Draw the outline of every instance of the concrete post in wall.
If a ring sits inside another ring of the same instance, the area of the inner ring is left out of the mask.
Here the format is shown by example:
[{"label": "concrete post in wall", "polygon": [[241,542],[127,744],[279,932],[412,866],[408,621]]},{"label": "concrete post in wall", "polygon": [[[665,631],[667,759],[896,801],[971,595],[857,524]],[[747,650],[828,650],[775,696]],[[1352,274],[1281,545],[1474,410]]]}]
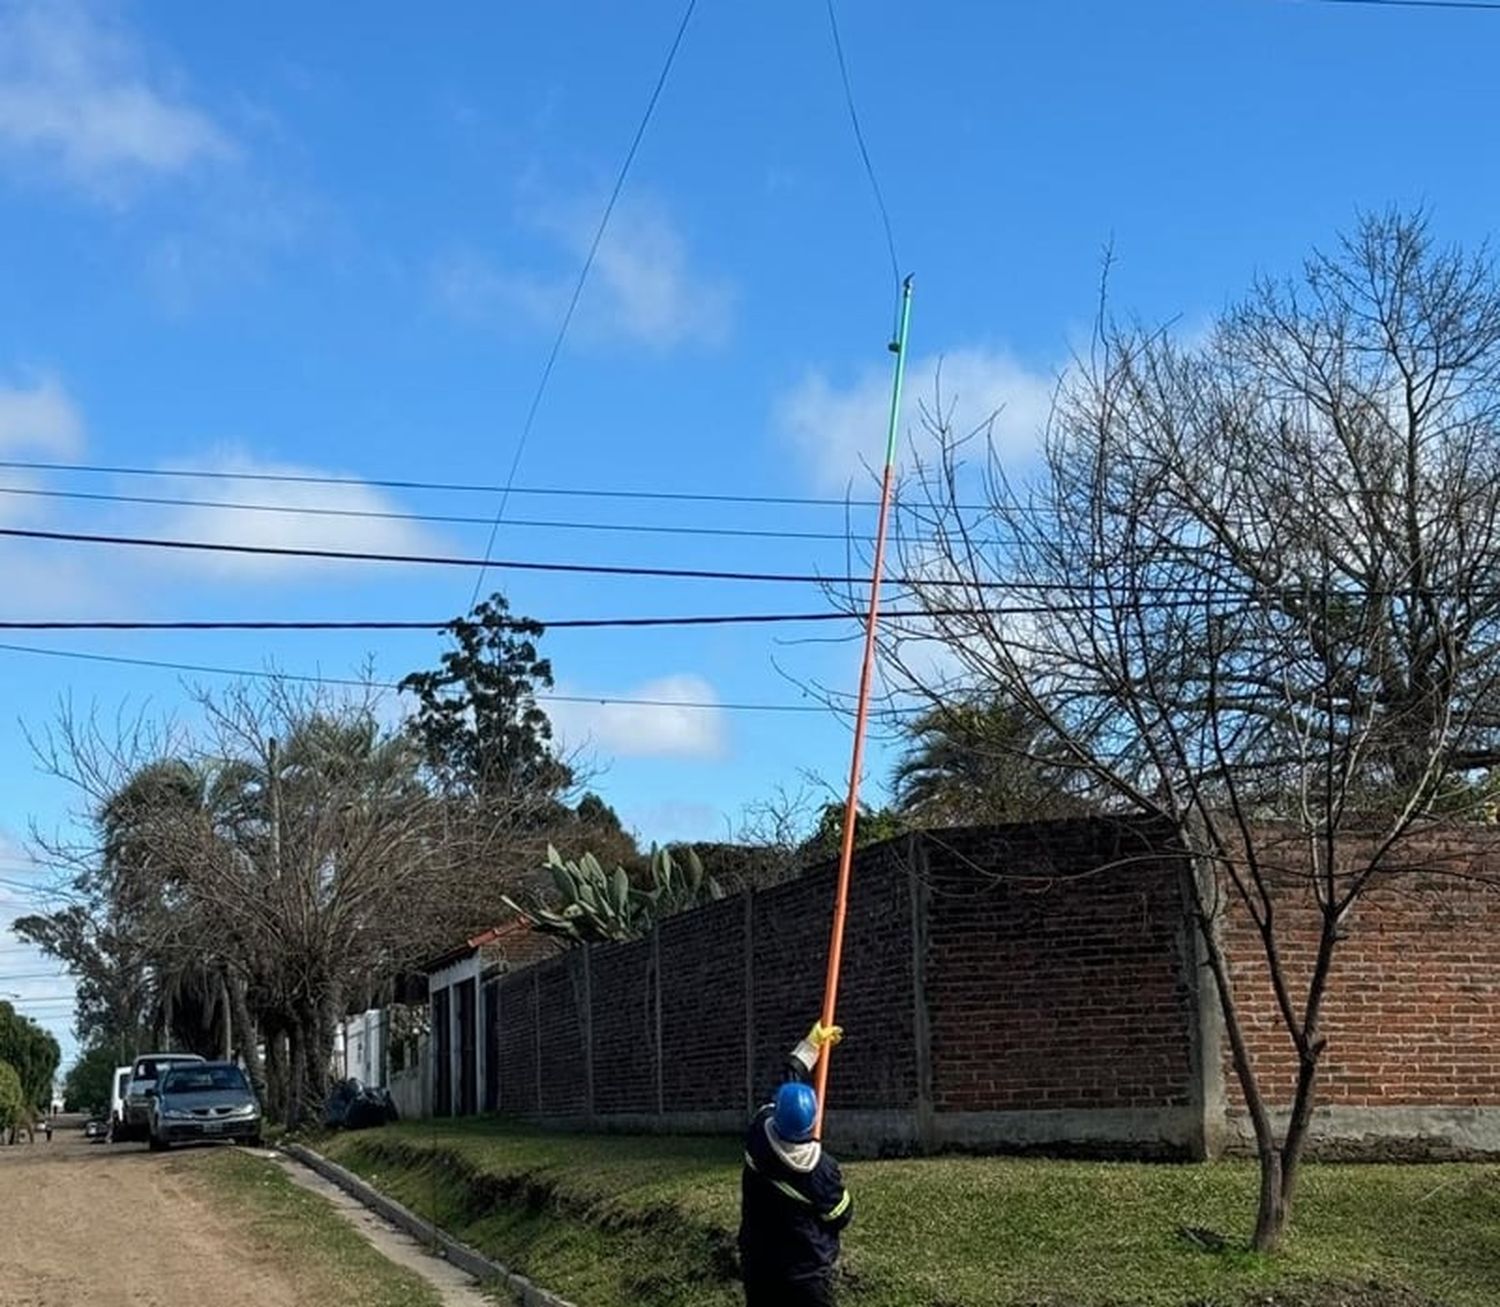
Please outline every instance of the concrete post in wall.
[{"label": "concrete post in wall", "polygon": [[754,911],[754,887],[747,886],[743,892],[743,971],[745,1050],[745,1113],[747,1117],[753,1115],[757,1106],[758,1089],[755,1082],[755,1059],[756,1043],[755,1020]]},{"label": "concrete post in wall", "polygon": [[[1196,919],[1194,902],[1215,903],[1217,895],[1213,868],[1205,860],[1182,856],[1181,909],[1178,945],[1193,1005],[1189,1029],[1189,1101],[1193,1116],[1193,1136],[1188,1145],[1195,1160],[1213,1159],[1221,1154],[1227,1129],[1227,1102],[1223,1072],[1224,1022],[1217,984],[1208,960],[1208,946]],[[1218,929],[1217,918],[1212,927]]]},{"label": "concrete post in wall", "polygon": [[654,923],[651,936],[652,946],[654,1057],[655,1069],[656,1115],[659,1121],[664,1114],[664,1078],[662,1012],[662,979],[660,937],[660,920]]},{"label": "concrete post in wall", "polygon": [[533,1018],[535,1099],[535,1114],[540,1117],[544,1112],[542,1062],[542,1028],[540,1009],[540,986],[539,977],[540,963],[531,966]]},{"label": "concrete post in wall", "polygon": [[932,1055],[931,1024],[926,987],[929,941],[930,890],[926,840],[919,832],[908,836],[907,869],[910,903],[913,1024],[916,1082],[914,1118],[916,1140],[920,1151],[929,1152],[935,1150],[936,1142]]},{"label": "concrete post in wall", "polygon": [[585,1074],[585,1114],[590,1127],[597,1125],[595,1087],[591,963],[593,945],[586,941],[581,948],[574,951],[581,959],[582,982],[581,987],[581,1004],[579,1021]]}]

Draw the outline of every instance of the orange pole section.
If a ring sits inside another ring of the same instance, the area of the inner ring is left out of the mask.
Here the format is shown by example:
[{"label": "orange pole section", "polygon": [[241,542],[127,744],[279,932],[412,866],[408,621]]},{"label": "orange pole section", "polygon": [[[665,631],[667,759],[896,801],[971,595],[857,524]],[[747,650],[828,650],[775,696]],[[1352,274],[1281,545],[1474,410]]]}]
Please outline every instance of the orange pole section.
[{"label": "orange pole section", "polygon": [[[904,280],[897,339],[892,345],[896,362],[867,618],[845,813],[841,843],[834,912],[821,1017],[824,1027],[835,1023],[856,829],[863,758],[878,625],[880,594],[891,494],[893,486],[899,413],[904,371],[913,279]],[[815,1072],[818,1113],[815,1134],[821,1139],[832,1047],[824,1047]]]}]

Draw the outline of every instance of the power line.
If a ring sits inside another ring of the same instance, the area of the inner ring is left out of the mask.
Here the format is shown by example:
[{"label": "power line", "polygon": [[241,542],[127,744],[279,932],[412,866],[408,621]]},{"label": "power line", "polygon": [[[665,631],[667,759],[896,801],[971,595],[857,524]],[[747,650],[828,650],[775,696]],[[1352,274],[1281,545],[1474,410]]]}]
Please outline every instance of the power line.
[{"label": "power line", "polygon": [[[541,373],[518,438],[499,505],[495,514],[484,553],[487,561],[493,549],[497,532],[509,501],[510,492],[538,412],[600,246],[632,165],[669,76],[696,6],[696,0],[688,0],[669,50],[620,168],[594,234],[569,301]],[[487,567],[481,565],[469,603],[472,608],[478,599]]]},{"label": "power line", "polygon": [[[625,564],[574,563],[545,560],[516,560],[242,543],[1,527],[0,538],[329,561],[453,567],[481,567],[528,572],[638,578],[848,586],[866,584],[868,579],[851,575],[663,567]],[[911,591],[946,589],[1031,593],[1046,597],[1064,594],[1105,595],[1088,604],[1060,604],[1050,599],[1041,607],[990,607],[952,610],[930,609],[907,615],[920,617],[1113,610],[1110,580],[1034,581],[935,576],[887,575],[883,584]],[[1301,586],[1241,588],[1140,583],[1127,587],[1132,596],[1154,596],[1153,607],[1183,607],[1205,602],[1288,600],[1322,595],[1392,599],[1440,596],[1448,592],[1430,586],[1352,587],[1313,591]],[[570,619],[569,625],[665,625],[758,620],[754,614],[724,617],[647,619]],[[400,629],[401,623],[350,623],[351,629]],[[1496,593],[1472,587],[1463,593],[1473,596]],[[410,629],[434,629],[430,623],[417,622]]]},{"label": "power line", "polygon": [[[278,679],[308,684],[394,690],[401,688],[397,682],[221,666],[0,643],[0,651],[80,661],[246,679]],[[786,713],[826,713],[827,705],[669,699],[661,698],[540,693],[534,696],[540,702],[567,703],[606,706],[631,706],[710,710]]]},{"label": "power line", "polygon": [[834,0],[826,0],[826,7],[847,109],[861,160],[874,197],[885,236],[894,284],[899,299],[902,277],[891,220],[868,150],[854,96],[840,32]]},{"label": "power line", "polygon": [[0,537],[55,542],[79,543],[198,552],[335,561],[437,566],[648,578],[812,584],[851,584],[858,578],[802,573],[751,572],[721,569],[687,569],[614,564],[586,564],[528,560],[514,560],[293,546],[284,546],[61,531],[0,526]]},{"label": "power line", "polygon": [[[877,500],[844,498],[708,492],[658,491],[591,487],[519,486],[334,475],[213,470],[185,468],[150,468],[126,465],[78,464],[13,459],[0,461],[0,469],[67,474],[109,475],[148,478],[376,488],[441,493],[486,494],[564,498],[830,508],[878,508]],[[963,504],[954,506],[964,511],[986,511],[986,504]]]},{"label": "power line", "polygon": [[[0,619],[0,630],[23,631],[192,632],[235,631],[300,632],[341,631],[438,631],[448,628],[452,619],[437,621],[365,619]],[[858,621],[858,615],[832,610],[815,612],[585,618],[550,621],[535,619],[546,631],[565,629],[635,629],[798,624]],[[1061,611],[1057,606],[1006,605],[969,608],[894,610],[885,615],[890,620],[914,620],[967,616],[1019,616]],[[530,618],[500,621],[502,627],[517,628],[528,624]]]},{"label": "power line", "polygon": [[[493,519],[486,516],[349,508],[61,490],[52,488],[0,486],[0,495],[70,501],[111,503],[178,508],[197,508],[340,519],[392,521],[448,525],[488,526]],[[665,524],[590,522],[572,520],[508,518],[505,523],[508,527],[680,536],[849,542],[869,542],[872,536],[842,532],[669,525]]]},{"label": "power line", "polygon": [[1466,10],[1500,10],[1500,0],[1311,0],[1315,3],[1343,5],[1358,5],[1372,7],[1386,7],[1416,9]]}]

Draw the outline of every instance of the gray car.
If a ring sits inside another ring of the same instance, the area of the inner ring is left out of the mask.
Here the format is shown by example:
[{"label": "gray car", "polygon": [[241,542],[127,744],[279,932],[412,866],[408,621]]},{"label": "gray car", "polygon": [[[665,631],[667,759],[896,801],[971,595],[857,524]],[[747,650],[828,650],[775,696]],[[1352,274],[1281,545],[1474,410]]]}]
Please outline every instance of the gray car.
[{"label": "gray car", "polygon": [[260,1144],[262,1123],[260,1106],[240,1067],[224,1061],[178,1065],[164,1071],[152,1100],[148,1142],[153,1150],[162,1150],[177,1142],[228,1140],[248,1144]]}]

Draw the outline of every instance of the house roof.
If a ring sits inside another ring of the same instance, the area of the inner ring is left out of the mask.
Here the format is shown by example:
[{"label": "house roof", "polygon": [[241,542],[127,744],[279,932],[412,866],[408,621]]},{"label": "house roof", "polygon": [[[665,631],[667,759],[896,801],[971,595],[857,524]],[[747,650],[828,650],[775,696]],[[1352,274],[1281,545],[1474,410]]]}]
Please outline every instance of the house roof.
[{"label": "house roof", "polygon": [[507,922],[484,929],[440,955],[424,963],[418,970],[425,975],[430,975],[454,964],[478,950],[521,938],[530,934],[530,925],[524,917],[516,916]]}]

